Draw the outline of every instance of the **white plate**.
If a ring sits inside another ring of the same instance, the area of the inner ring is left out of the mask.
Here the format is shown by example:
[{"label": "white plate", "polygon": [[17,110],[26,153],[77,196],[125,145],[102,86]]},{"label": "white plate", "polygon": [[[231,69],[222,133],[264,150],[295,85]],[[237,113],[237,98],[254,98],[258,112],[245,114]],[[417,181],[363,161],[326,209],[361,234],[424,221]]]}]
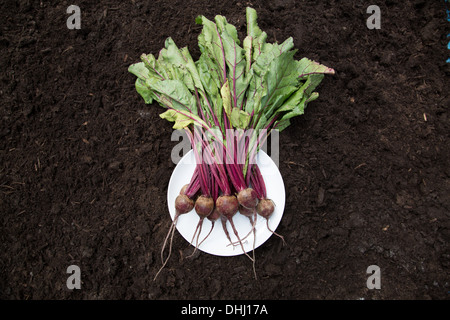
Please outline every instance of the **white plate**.
[{"label": "white plate", "polygon": [[[269,225],[271,230],[275,231],[281,220],[283,214],[285,202],[285,190],[283,181],[278,168],[271,158],[265,152],[260,151],[257,156],[257,163],[265,182],[267,193],[267,198],[273,200],[275,204],[275,211],[269,219]],[[183,186],[189,183],[196,166],[194,154],[192,149],[182,158],[175,168],[170,179],[168,187],[168,204],[170,215],[173,221],[175,214],[175,200]],[[244,253],[240,245],[231,245],[223,230],[222,224],[220,218],[215,222],[213,230],[206,240],[202,242],[198,249],[207,253],[220,256],[232,256],[239,255]],[[267,228],[266,220],[257,214],[256,231],[256,237],[252,234],[243,241],[244,250],[248,252],[258,247],[268,240],[272,234]],[[190,212],[179,216],[176,228],[185,239],[190,243],[194,234],[199,218],[194,209]],[[251,230],[250,220],[238,212],[233,218],[233,221],[240,238],[245,237]],[[202,241],[211,229],[212,224],[208,219],[204,219],[201,233],[199,239],[199,243]],[[232,241],[236,243],[237,239],[234,233],[229,222],[227,222],[227,229]],[[195,238],[192,245],[195,246]]]}]

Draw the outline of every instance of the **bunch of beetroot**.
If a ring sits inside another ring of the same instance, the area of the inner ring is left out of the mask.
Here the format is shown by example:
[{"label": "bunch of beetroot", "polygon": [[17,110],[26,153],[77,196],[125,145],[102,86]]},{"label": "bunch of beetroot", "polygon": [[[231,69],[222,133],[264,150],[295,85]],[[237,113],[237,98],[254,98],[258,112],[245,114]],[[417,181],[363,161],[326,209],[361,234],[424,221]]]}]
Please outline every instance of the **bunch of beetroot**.
[{"label": "bunch of beetroot", "polygon": [[[307,104],[319,96],[314,90],[326,74],[333,74],[334,70],[305,58],[294,60],[293,39],[289,38],[280,44],[266,42],[267,34],[258,27],[256,11],[247,7],[247,35],[241,44],[235,27],[227,22],[226,18],[219,15],[212,21],[201,15],[195,21],[204,27],[198,38],[201,55],[195,62],[186,47],[179,49],[171,38],[167,39],[157,58],[151,54],[143,54],[140,62],[130,66],[129,71],[137,76],[136,89],[147,104],[157,102],[167,110],[159,116],[174,123],[173,129],[185,131],[190,140],[196,161],[196,167],[189,184],[183,187],[175,201],[176,212],[173,223],[165,239],[161,253],[163,268],[170,256],[174,231],[179,216],[195,209],[200,218],[192,240],[198,247],[204,239],[199,243],[202,224],[205,218],[214,222],[220,219],[225,233],[232,244],[225,223],[230,224],[244,253],[248,256],[234,225],[233,218],[238,212],[248,217],[254,230],[257,214],[269,220],[275,208],[274,202],[267,198],[265,183],[256,161],[256,156],[262,145],[273,130],[281,131],[289,126],[291,117],[302,115]],[[163,253],[170,236],[169,253],[165,259]]]}]

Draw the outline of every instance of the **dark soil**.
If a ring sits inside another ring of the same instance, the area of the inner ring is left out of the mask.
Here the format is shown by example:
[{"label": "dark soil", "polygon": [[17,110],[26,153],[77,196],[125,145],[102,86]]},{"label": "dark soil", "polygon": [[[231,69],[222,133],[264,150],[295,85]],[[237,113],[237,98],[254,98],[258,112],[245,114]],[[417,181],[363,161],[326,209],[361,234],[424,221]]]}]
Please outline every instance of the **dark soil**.
[{"label": "dark soil", "polygon": [[[378,1],[381,11],[381,30],[366,28],[368,2],[362,1],[256,1],[123,1],[75,1],[81,9],[81,30],[70,30],[66,27],[68,0],[51,5],[46,1],[2,1],[0,13],[1,83],[1,139],[0,204],[1,208],[0,297],[6,299],[448,299],[450,295],[450,238],[449,65],[445,63],[450,54],[446,47],[449,24],[446,20],[444,1]],[[335,76],[327,76],[318,89],[321,97],[309,105],[305,115],[294,120],[293,125],[280,134],[280,169],[285,181],[287,203],[278,232],[286,237],[287,247],[275,236],[256,250],[258,281],[253,278],[252,264],[246,256],[218,257],[199,252],[192,260],[184,258],[193,248],[176,232],[172,258],[157,280],[152,280],[160,265],[160,248],[170,224],[166,198],[168,182],[175,165],[171,160],[171,124],[159,118],[160,106],[145,104],[134,88],[135,77],[126,71],[129,65],[139,60],[140,53],[157,53],[170,35],[180,47],[187,45],[195,59],[200,55],[196,40],[201,28],[193,22],[200,13],[212,19],[217,14],[225,15],[244,34],[246,5],[258,10],[260,27],[268,33],[270,41],[280,42],[292,35],[298,51],[296,58],[309,57],[337,70]],[[80,291],[66,288],[67,266],[80,266],[82,283]],[[381,290],[366,288],[367,269],[372,264],[381,268]]]}]

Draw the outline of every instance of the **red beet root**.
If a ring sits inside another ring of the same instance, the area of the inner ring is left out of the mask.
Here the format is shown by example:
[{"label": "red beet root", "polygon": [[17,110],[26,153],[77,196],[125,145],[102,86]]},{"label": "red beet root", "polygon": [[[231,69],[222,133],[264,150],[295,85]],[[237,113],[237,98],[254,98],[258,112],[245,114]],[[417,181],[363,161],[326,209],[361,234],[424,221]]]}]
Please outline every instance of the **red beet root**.
[{"label": "red beet root", "polygon": [[268,199],[261,199],[257,205],[256,208],[257,213],[266,219],[270,217],[274,211],[275,208],[274,205],[273,201]]},{"label": "red beet root", "polygon": [[275,208],[275,206],[272,200],[268,199],[261,199],[256,207],[256,209],[257,213],[266,219],[266,222],[268,230],[282,239],[284,245],[285,243],[284,237],[280,235],[274,231],[270,229],[268,222],[270,217],[273,213]]},{"label": "red beet root", "polygon": [[[176,210],[175,214],[174,219],[165,238],[162,248],[161,253],[161,259],[163,264],[153,279],[155,280],[168,261],[170,257],[172,249],[173,238],[176,227],[176,224],[180,215],[185,214],[191,211],[194,207],[194,203],[192,199],[183,194],[179,194],[175,200],[175,208]],[[170,235],[169,251],[168,255],[165,260],[163,254]]]},{"label": "red beet root", "polygon": [[[208,214],[207,219],[211,221],[212,225],[210,230],[203,240],[199,243],[197,247],[198,247],[208,238],[212,231],[214,227],[215,223],[215,221],[221,217],[221,216],[216,207],[214,207],[213,211],[209,216]],[[194,251],[195,253],[195,250]]]},{"label": "red beet root", "polygon": [[[234,196],[223,195],[218,197],[216,201],[216,206],[219,212],[229,221],[234,233],[236,236],[242,249],[245,254],[250,260],[255,261],[246,253],[241,240],[235,227],[232,218],[237,212],[239,208],[239,204],[237,198]],[[223,222],[223,227],[225,232],[227,233],[226,226]],[[230,240],[229,236],[227,235],[229,240]]]},{"label": "red beet root", "polygon": [[214,207],[213,212],[207,217],[211,222],[215,222],[218,218],[219,219],[221,214],[220,213],[217,209],[217,207]]},{"label": "red beet root", "polygon": [[231,219],[237,212],[239,208],[239,204],[237,198],[234,196],[221,195],[223,196],[218,197],[216,201],[216,206],[219,213],[223,215],[228,219]]},{"label": "red beet root", "polygon": [[191,243],[192,245],[196,235],[197,235],[195,248],[192,254],[188,256],[188,258],[193,255],[196,251],[196,250],[199,245],[198,241],[201,233],[204,218],[208,217],[212,212],[214,209],[214,201],[211,197],[207,197],[207,196],[202,195],[197,198],[197,199],[195,203],[195,210],[198,215],[199,215],[200,219],[198,223],[192,238]]},{"label": "red beet root", "polygon": [[243,207],[245,206],[240,205],[239,208],[239,212],[243,215],[247,217],[251,217],[253,216],[255,211],[255,207],[251,208]]},{"label": "red beet root", "polygon": [[256,191],[251,188],[247,188],[240,191],[237,196],[238,201],[240,205],[246,208],[253,208],[257,205],[258,201],[258,199]]},{"label": "red beet root", "polygon": [[185,195],[183,194],[179,194],[181,195],[178,195],[175,201],[176,216],[180,214],[188,213],[189,212],[194,208],[194,204],[193,200],[189,198]]},{"label": "red beet root", "polygon": [[186,191],[189,186],[189,184],[185,184],[181,189],[180,191],[180,195],[185,195],[186,193]]},{"label": "red beet root", "polygon": [[214,208],[214,201],[211,197],[207,197],[207,196],[202,195],[196,200],[195,205],[195,210],[200,217],[204,218],[210,215]]}]

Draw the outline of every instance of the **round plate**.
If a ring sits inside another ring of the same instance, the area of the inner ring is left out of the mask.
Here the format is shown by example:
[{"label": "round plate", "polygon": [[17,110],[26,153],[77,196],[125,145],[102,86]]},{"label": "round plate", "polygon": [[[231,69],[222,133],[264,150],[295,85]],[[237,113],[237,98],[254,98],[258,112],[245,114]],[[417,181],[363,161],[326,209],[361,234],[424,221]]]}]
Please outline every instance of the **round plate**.
[{"label": "round plate", "polygon": [[[269,219],[269,226],[271,230],[275,231],[281,220],[283,214],[285,202],[285,190],[283,181],[277,166],[273,161],[264,151],[260,151],[257,155],[257,162],[264,180],[266,186],[267,198],[273,200],[275,204],[275,209],[272,215]],[[208,219],[204,219],[199,240],[200,245],[198,249],[207,253],[220,256],[232,256],[239,255],[244,253],[237,239],[229,222],[226,223],[228,232],[234,244],[233,246],[226,236],[220,218],[215,222],[212,231],[206,240],[202,241],[211,229],[212,223]],[[183,186],[189,183],[194,172],[196,165],[194,154],[192,149],[182,158],[175,168],[170,179],[168,187],[168,204],[170,215],[173,221],[175,214],[175,200]],[[260,246],[272,236],[272,232],[267,229],[266,219],[258,215],[257,216],[255,228],[257,233],[251,233],[246,239],[242,241],[245,252],[248,252]],[[192,239],[197,225],[199,221],[199,217],[194,209],[190,212],[179,216],[176,228],[185,239],[190,243]],[[240,238],[245,237],[251,230],[251,224],[249,219],[238,212],[233,218],[233,221]],[[195,238],[192,245],[196,245]]]}]

